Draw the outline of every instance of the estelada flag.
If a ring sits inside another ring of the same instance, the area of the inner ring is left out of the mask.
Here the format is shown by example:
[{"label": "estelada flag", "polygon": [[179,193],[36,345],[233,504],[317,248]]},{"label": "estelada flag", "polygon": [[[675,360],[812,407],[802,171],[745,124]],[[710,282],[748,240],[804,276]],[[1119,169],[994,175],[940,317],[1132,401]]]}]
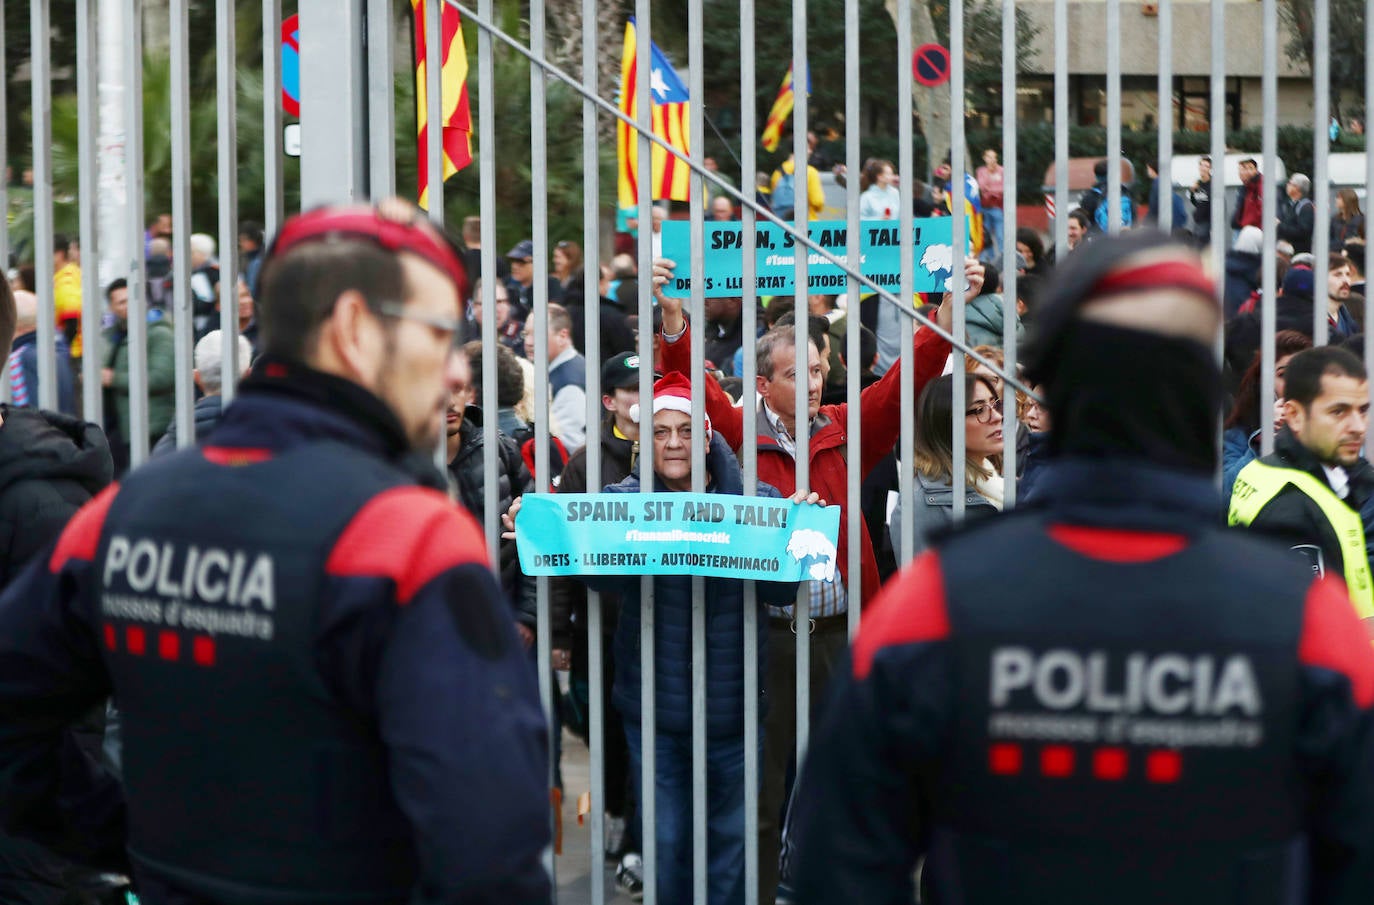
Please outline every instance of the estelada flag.
[{"label": "estelada flag", "polygon": [[[442,10],[441,27],[442,64],[441,75],[443,174],[444,181],[471,163],[471,117],[466,83],[467,61],[459,11],[446,3]],[[414,25],[414,33],[417,116],[418,195],[420,207],[428,209],[428,127],[426,17],[426,0],[411,0]]]},{"label": "estelada flag", "polygon": [[777,96],[769,113],[761,137],[761,143],[768,152],[777,151],[785,124],[793,109],[795,100],[793,70],[790,64]]},{"label": "estelada flag", "polygon": [[[652,133],[669,144],[685,157],[690,154],[689,114],[690,108],[688,89],[658,47],[651,42],[651,61]],[[651,168],[652,198],[685,201],[690,197],[689,182],[690,166],[656,144],[652,146]],[[638,137],[636,130],[622,122],[617,122],[618,194],[620,208],[634,207],[638,201]],[[636,26],[632,17],[627,23],[622,60],[622,76],[619,107],[631,119],[637,116],[637,99]]]}]

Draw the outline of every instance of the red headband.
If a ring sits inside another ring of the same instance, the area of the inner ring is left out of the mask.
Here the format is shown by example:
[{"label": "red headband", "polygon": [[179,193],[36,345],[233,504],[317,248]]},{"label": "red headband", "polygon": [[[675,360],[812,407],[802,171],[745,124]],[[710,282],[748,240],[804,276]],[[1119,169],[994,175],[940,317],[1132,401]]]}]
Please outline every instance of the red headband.
[{"label": "red headband", "polygon": [[360,207],[325,207],[310,211],[289,219],[278,232],[267,255],[268,259],[283,255],[297,247],[312,241],[334,237],[358,239],[372,242],[389,251],[415,254],[444,272],[456,286],[461,297],[466,297],[469,287],[465,268],[452,244],[427,221],[402,222],[382,217],[375,209]]},{"label": "red headband", "polygon": [[1101,278],[1087,295],[1089,299],[1101,296],[1169,287],[1193,291],[1211,299],[1216,298],[1216,286],[1196,264],[1179,260],[1168,260],[1110,272]]}]

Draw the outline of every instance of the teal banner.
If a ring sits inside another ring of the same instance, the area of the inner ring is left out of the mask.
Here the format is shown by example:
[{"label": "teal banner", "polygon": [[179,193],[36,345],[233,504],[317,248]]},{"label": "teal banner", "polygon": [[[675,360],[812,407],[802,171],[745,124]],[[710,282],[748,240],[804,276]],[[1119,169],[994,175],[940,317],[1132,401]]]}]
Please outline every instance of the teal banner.
[{"label": "teal banner", "polygon": [[[707,221],[703,240],[696,243],[698,253],[704,256],[704,297],[731,297],[743,295],[743,260],[744,238],[740,221]],[[952,273],[951,219],[947,217],[913,219],[913,292],[945,292]],[[899,220],[865,220],[860,223],[859,270],[877,285],[895,293],[899,289],[901,265],[900,224]],[[795,238],[773,223],[756,224],[756,290],[761,295],[795,294]],[[689,264],[694,249],[690,221],[668,220],[662,226],[662,255],[678,263],[674,278],[663,288],[666,296],[686,299],[693,290]],[[815,252],[808,253],[808,294],[837,294],[847,288],[847,274]],[[808,224],[809,239],[842,262],[847,262],[847,223],[843,221],[813,221]]]},{"label": "teal banner", "polygon": [[527,575],[632,574],[692,575],[777,581],[828,580],[834,576],[840,507],[795,503],[790,500],[719,494],[668,492],[644,494],[526,494],[515,524],[520,565]]}]

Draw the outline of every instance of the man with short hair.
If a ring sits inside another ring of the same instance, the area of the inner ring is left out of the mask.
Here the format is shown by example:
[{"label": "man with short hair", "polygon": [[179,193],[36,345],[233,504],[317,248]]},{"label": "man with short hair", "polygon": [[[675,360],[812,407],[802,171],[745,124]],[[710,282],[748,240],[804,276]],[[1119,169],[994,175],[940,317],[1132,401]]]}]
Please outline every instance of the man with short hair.
[{"label": "man with short hair", "polygon": [[1238,163],[1241,186],[1238,190],[1230,223],[1233,230],[1238,231],[1246,225],[1264,229],[1262,209],[1263,177],[1259,171],[1258,164],[1253,158],[1245,158]]},{"label": "man with short hair", "polygon": [[[106,296],[113,322],[104,332],[102,384],[111,393],[112,411],[107,413],[107,427],[119,435],[112,443],[118,476],[129,468],[133,441],[130,392],[128,330],[128,288],[126,279],[118,278],[107,287]],[[170,322],[149,312],[146,328],[146,385],[148,393],[146,430],[151,448],[164,433],[175,411],[175,339]]]},{"label": "man with short hair", "polygon": [[[586,439],[586,361],[573,345],[571,316],[561,305],[551,303],[547,310],[547,351],[550,417],[556,422],[558,429],[557,435],[569,454],[582,447]],[[525,357],[533,363],[535,354],[536,315],[531,314],[526,321],[524,336]]]},{"label": "man with short hair", "polygon": [[1212,161],[1210,155],[1204,155],[1199,158],[1198,167],[1198,178],[1188,190],[1188,199],[1192,206],[1193,234],[1201,247],[1209,244],[1211,235]]},{"label": "man with short hair", "polygon": [[264,231],[261,225],[254,221],[246,220],[240,223],[237,240],[240,254],[238,265],[239,272],[244,278],[250,292],[256,297],[258,293],[260,272],[263,260]]},{"label": "man with short hair", "polygon": [[1092,226],[1088,212],[1081,208],[1076,208],[1069,212],[1066,227],[1067,252],[1072,252],[1089,239]]},{"label": "man with short hair", "polygon": [[1328,295],[1327,310],[1330,342],[1338,342],[1359,332],[1359,328],[1347,305],[1351,297],[1354,278],[1354,272],[1351,261],[1341,254],[1331,253],[1328,260]]},{"label": "man with short hair", "polygon": [[1360,511],[1374,494],[1374,471],[1361,454],[1368,426],[1369,397],[1365,365],[1351,353],[1334,345],[1302,351],[1290,359],[1285,373],[1284,427],[1275,438],[1274,452],[1247,465],[1235,478],[1228,521],[1282,538],[1308,559],[1315,574],[1343,576],[1357,611],[1374,633],[1374,595]]},{"label": "man with short hair", "polygon": [[1223,390],[1214,348],[1223,313],[1198,255],[1151,230],[1104,238],[1062,264],[1026,358],[1028,383],[1042,385],[1055,419],[1035,506],[980,522],[921,554],[867,611],[846,669],[811,737],[797,804],[797,905],[912,902],[918,868],[923,901],[966,903],[1367,903],[1374,894],[1369,872],[1374,814],[1374,655],[1340,582],[1315,577],[1271,542],[1220,527],[1216,437]]},{"label": "man with short hair", "polygon": [[[185,449],[133,473],[78,512],[48,555],[0,594],[0,665],[0,699],[0,824],[101,867],[132,869],[143,903],[471,902],[546,903],[553,890],[541,860],[551,842],[545,729],[533,674],[516,635],[478,525],[446,496],[431,455],[453,384],[453,339],[467,282],[457,248],[410,204],[391,199],[378,207],[325,207],[288,219],[275,239],[262,273],[264,355],[217,427],[213,445]],[[82,784],[57,784],[65,723],[112,694],[120,707],[123,729],[123,788],[93,762],[80,764]]]},{"label": "man with short hair", "polygon": [[[195,401],[193,412],[194,430],[194,442],[203,445],[218,424],[223,414],[222,373],[223,333],[219,330],[213,330],[197,341],[193,351],[193,380],[203,395]],[[169,455],[177,449],[177,423],[174,417],[169,423],[167,430],[150,452],[150,459]],[[241,335],[236,338],[238,346],[238,380],[248,373],[252,357],[250,343]]]},{"label": "man with short hair", "polygon": [[[15,325],[14,339],[6,365],[10,388],[10,403],[13,408],[38,408],[40,404],[37,334],[38,301],[33,293],[21,290],[12,294],[17,314]],[[66,341],[59,332],[55,338],[56,409],[67,414],[76,414],[74,383]]]},{"label": "man with short hair", "polygon": [[719,194],[712,198],[710,206],[710,219],[714,221],[732,221],[736,219],[734,203],[728,195]]},{"label": "man with short hair", "polygon": [[[512,316],[521,321],[528,313],[534,310],[536,300],[533,288],[534,278],[534,245],[531,239],[523,239],[507,252],[506,257],[510,267],[508,286],[514,297],[512,302],[518,302],[519,310],[512,312]],[[562,284],[551,274],[548,278],[548,302],[561,302],[563,293]]]},{"label": "man with short hair", "polygon": [[1303,173],[1294,173],[1290,178],[1285,188],[1288,200],[1277,220],[1277,233],[1278,237],[1291,243],[1295,254],[1306,254],[1311,252],[1314,223],[1315,207],[1309,196],[1311,189],[1311,180]]},{"label": "man with short hair", "polygon": [[214,237],[204,233],[193,233],[189,239],[191,275],[190,284],[195,339],[199,340],[218,325],[218,320],[215,316],[216,294],[220,269],[216,254],[217,246]]}]

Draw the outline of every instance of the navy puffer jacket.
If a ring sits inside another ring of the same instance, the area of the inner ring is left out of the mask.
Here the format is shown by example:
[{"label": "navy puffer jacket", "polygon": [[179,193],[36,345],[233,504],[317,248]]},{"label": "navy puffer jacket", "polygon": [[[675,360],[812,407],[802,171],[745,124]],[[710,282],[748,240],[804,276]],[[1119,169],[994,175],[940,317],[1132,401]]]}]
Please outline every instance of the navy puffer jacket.
[{"label": "navy puffer jacket", "polygon": [[[709,737],[738,737],[744,733],[744,677],[743,626],[744,584],[743,580],[708,578],[704,580],[706,611],[706,688],[707,732]],[[691,639],[692,580],[690,576],[657,576],[654,581],[655,603],[656,731],[678,734],[691,733],[692,644]],[[583,576],[592,589],[620,593],[623,604],[614,643],[616,666],[612,700],[626,721],[641,721],[641,582],[639,576]],[[756,582],[760,624],[758,640],[759,717],[765,712],[766,640],[765,604],[784,605],[792,602],[797,592],[796,582],[760,582]],[[707,492],[727,494],[743,494],[742,478],[737,461],[720,434],[715,434],[707,456],[707,467],[712,479]],[[635,493],[641,489],[637,473],[603,490],[609,493]],[[781,496],[773,486],[759,482],[759,497],[776,498]],[[656,481],[656,491],[667,490]]]}]

